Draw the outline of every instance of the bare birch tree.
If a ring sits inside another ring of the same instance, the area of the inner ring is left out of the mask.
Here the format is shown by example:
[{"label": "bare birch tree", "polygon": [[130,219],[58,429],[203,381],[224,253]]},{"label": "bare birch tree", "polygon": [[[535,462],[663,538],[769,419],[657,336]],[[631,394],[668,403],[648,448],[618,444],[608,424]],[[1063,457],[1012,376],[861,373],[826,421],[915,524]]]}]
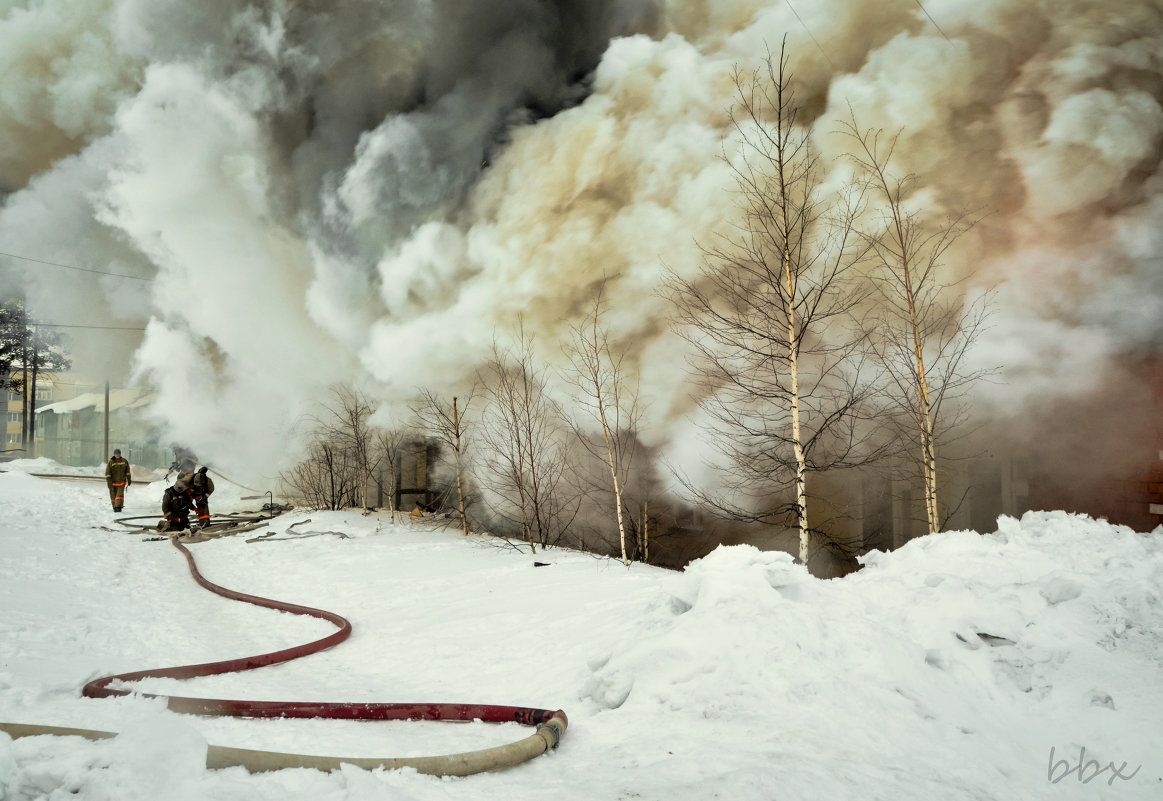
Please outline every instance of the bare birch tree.
[{"label": "bare birch tree", "polygon": [[[622,354],[615,355],[610,344],[608,334],[602,323],[605,307],[604,286],[596,293],[584,323],[571,325],[571,337],[564,349],[572,367],[565,377],[576,388],[575,403],[601,426],[603,448],[598,452],[579,424],[575,422],[574,427],[580,441],[590,455],[604,462],[607,468],[613,495],[619,546],[623,563],[628,565],[630,561],[627,543],[627,517],[633,520],[625,501],[625,493],[637,442],[634,432],[639,416],[637,383],[631,381],[624,368]],[[635,527],[639,553],[646,553],[645,528],[641,525]],[[644,511],[642,521],[647,520]]]},{"label": "bare birch tree", "polygon": [[408,438],[408,432],[402,427],[381,428],[374,430],[375,445],[380,455],[380,481],[387,498],[390,522],[394,524],[396,520],[396,494],[398,487],[397,481],[401,466],[401,450]]},{"label": "bare birch tree", "polygon": [[295,497],[316,508],[338,509],[354,506],[366,508],[366,488],[380,458],[375,449],[368,422],[373,410],[364,393],[347,386],[332,387],[330,401],[322,404],[318,413],[309,417],[306,422],[311,425],[307,458],[282,475],[282,479]]},{"label": "bare birch tree", "polygon": [[349,386],[337,386],[331,390],[332,401],[324,407],[325,417],[319,419],[323,435],[329,439],[333,446],[347,452],[347,459],[354,474],[351,480],[355,494],[354,503],[361,508],[367,508],[367,486],[378,466],[381,455],[376,451],[372,434],[368,421],[374,410],[364,393]]},{"label": "bare birch tree", "polygon": [[[806,129],[799,125],[785,44],[778,59],[769,53],[762,69],[750,73],[734,72],[737,100],[729,119],[741,147],[736,155],[723,155],[735,175],[739,216],[734,234],[725,234],[715,247],[704,247],[700,273],[691,280],[671,274],[667,286],[677,310],[678,330],[694,346],[696,374],[707,395],[701,405],[712,421],[712,436],[734,467],[725,489],[737,497],[727,498],[687,486],[702,502],[735,519],[788,523],[798,531],[800,562],[808,563],[814,533],[808,507],[810,473],[864,464],[869,436],[866,423],[868,389],[861,375],[865,338],[850,323],[866,292],[856,271],[867,247],[854,233],[854,222],[864,200],[857,186],[829,201],[821,193],[819,167]],[[790,491],[791,502],[774,502],[782,491]]]},{"label": "bare birch tree", "polygon": [[412,408],[417,420],[417,427],[429,432],[431,436],[451,449],[456,484],[458,507],[463,533],[466,537],[469,533],[466,508],[465,470],[467,458],[469,424],[466,416],[475,391],[475,387],[462,399],[454,396],[450,402],[426,389],[421,390],[421,400]]},{"label": "bare birch tree", "polygon": [[482,458],[488,486],[499,500],[500,512],[520,526],[522,538],[529,542],[535,553],[537,544],[544,546],[556,544],[569,527],[576,513],[578,502],[565,483],[569,459],[567,444],[563,436],[564,417],[560,405],[549,395],[546,370],[537,364],[532,338],[519,323],[516,344],[505,349],[494,341],[492,358],[486,367],[486,375],[481,379],[486,399],[482,437],[487,452]]},{"label": "bare birch tree", "polygon": [[310,445],[307,458],[279,476],[292,497],[313,508],[335,510],[347,508],[357,503],[356,477],[358,473],[354,468],[351,451],[336,445],[319,432],[315,432]]},{"label": "bare birch tree", "polygon": [[909,201],[917,188],[916,175],[894,176],[890,168],[899,136],[886,137],[881,130],[861,130],[853,117],[842,125],[842,131],[853,143],[852,161],[867,175],[879,202],[879,224],[863,234],[874,255],[873,283],[878,296],[873,318],[873,349],[888,378],[886,396],[906,423],[900,430],[912,453],[923,485],[925,516],[930,533],[943,527],[938,501],[937,444],[963,423],[965,408],[956,403],[969,385],[991,371],[965,368],[965,355],[981,331],[991,309],[989,292],[968,299],[955,281],[949,279],[942,261],[952,246],[975,222],[966,211],[937,220]]}]

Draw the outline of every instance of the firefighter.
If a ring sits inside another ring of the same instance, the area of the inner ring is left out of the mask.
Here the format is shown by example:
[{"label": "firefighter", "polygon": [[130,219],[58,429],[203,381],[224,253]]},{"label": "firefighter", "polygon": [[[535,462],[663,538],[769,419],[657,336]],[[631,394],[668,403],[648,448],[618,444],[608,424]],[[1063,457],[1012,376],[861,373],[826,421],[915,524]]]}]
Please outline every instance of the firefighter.
[{"label": "firefighter", "polygon": [[109,490],[112,507],[114,512],[121,512],[123,508],[125,491],[132,482],[130,463],[122,457],[121,449],[114,449],[112,458],[108,460],[105,471],[105,477]]},{"label": "firefighter", "polygon": [[162,503],[163,518],[158,525],[158,531],[178,532],[189,527],[189,512],[193,501],[189,476],[181,475],[173,486],[166,489],[163,494]]},{"label": "firefighter", "polygon": [[208,504],[208,499],[215,489],[213,481],[207,474],[208,470],[207,466],[202,466],[190,477],[190,484],[192,499],[197,510],[199,527],[204,528],[210,523],[210,514]]}]

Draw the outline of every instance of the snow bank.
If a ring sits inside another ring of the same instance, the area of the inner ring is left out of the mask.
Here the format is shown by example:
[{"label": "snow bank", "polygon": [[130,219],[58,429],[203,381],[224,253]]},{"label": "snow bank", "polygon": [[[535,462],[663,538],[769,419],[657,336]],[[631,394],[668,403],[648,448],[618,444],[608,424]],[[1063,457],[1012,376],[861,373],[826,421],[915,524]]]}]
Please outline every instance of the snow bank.
[{"label": "snow bank", "polygon": [[1158,714],[1163,708],[1163,531],[1148,535],[1056,511],[1000,520],[997,534],[954,532],[915,540],[896,552],[869,554],[864,571],[841,580],[817,581],[785,554],[761,552],[750,546],[724,547],[693,563],[640,622],[633,645],[596,664],[584,694],[598,709],[622,716],[629,726],[666,716],[668,730],[634,729],[633,740],[671,750],[670,731],[703,732],[696,745],[685,738],[689,757],[721,751],[731,741],[743,754],[697,769],[708,789],[760,760],[787,797],[810,798],[828,774],[858,771],[900,797],[1009,797],[1016,776],[1033,791],[1049,769],[1051,747],[1059,759],[1086,751],[1086,761],[1144,766],[1136,780],[1143,797],[1155,797],[1161,737]]}]

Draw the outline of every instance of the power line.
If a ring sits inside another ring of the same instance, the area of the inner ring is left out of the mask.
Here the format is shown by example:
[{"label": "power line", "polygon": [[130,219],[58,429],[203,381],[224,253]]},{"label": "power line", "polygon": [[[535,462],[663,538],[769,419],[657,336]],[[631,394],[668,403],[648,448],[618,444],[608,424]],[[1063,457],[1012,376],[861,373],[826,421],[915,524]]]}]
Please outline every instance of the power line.
[{"label": "power line", "polygon": [[921,9],[925,15],[933,25],[948,42],[949,38],[929,13],[920,0],[915,0],[916,3]]},{"label": "power line", "polygon": [[30,322],[28,325],[48,327],[73,328],[111,330],[134,331],[142,331],[147,330],[143,327],[131,327],[109,326],[87,325],[65,324],[52,324],[36,322]]},{"label": "power line", "polygon": [[[54,386],[63,386],[89,388],[99,390],[103,389],[104,383],[88,383],[60,381],[53,377],[55,374],[50,373],[46,380]],[[111,385],[109,389],[139,389],[139,387],[128,387],[117,385],[118,386]]]},{"label": "power line", "polygon": [[78,271],[145,281],[153,280],[152,277],[130,275],[74,266],[25,256],[6,252],[0,252],[0,256],[63,268]]},{"label": "power line", "polygon": [[[816,46],[832,68],[835,70],[836,66],[822,46],[812,33],[798,12],[792,4],[790,0],[785,0],[785,3],[799,22],[805,32]],[[935,20],[922,3],[921,0],[914,0],[918,6],[934,27],[947,41],[951,41],[949,37]]]},{"label": "power line", "polygon": [[785,0],[786,4],[793,13],[809,37],[820,51],[831,67],[835,70],[836,66],[808,28],[796,10],[791,4],[790,0]]}]

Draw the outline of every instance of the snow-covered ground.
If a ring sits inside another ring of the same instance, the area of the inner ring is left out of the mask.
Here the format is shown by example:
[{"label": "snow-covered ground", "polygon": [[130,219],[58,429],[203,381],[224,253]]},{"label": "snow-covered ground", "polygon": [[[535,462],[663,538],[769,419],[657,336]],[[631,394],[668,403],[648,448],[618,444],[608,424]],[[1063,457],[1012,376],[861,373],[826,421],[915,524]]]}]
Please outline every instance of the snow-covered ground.
[{"label": "snow-covered ground", "polygon": [[[330,774],[302,769],[252,775],[240,768],[211,771],[202,766],[206,743],[299,753],[391,757],[473,750],[520,739],[531,730],[514,725],[241,720],[182,716],[144,698],[83,699],[81,685],[100,675],[245,656],[307,642],[334,630],[328,623],[224,600],[195,585],[178,550],[117,529],[103,483],[36,478],[31,471],[100,475],[100,468],[54,470],[42,461],[6,463],[0,476],[0,721],[118,731],[114,740],[0,735],[0,799],[272,799],[566,799],[656,799],[662,801],[813,799],[1163,799],[1163,528],[1147,534],[1055,511],[1001,519],[996,533],[955,532],[922,538],[891,554],[873,554],[862,572],[838,580],[813,580],[786,555],[742,546],[719,549],[679,574],[560,550],[532,556],[493,539],[360,513],[287,513],[271,523],[276,536],[248,544],[261,530],[190,546],[208,579],[233,589],[332,611],[351,619],[356,633],[339,647],[283,665],[199,680],[144,682],[142,690],[214,697],[336,701],[441,701],[563,708],[571,725],[559,749],[508,771],[455,779],[351,768]],[[129,489],[124,515],[156,515],[164,484],[139,482]],[[256,509],[251,492],[219,480],[212,512]]]}]

